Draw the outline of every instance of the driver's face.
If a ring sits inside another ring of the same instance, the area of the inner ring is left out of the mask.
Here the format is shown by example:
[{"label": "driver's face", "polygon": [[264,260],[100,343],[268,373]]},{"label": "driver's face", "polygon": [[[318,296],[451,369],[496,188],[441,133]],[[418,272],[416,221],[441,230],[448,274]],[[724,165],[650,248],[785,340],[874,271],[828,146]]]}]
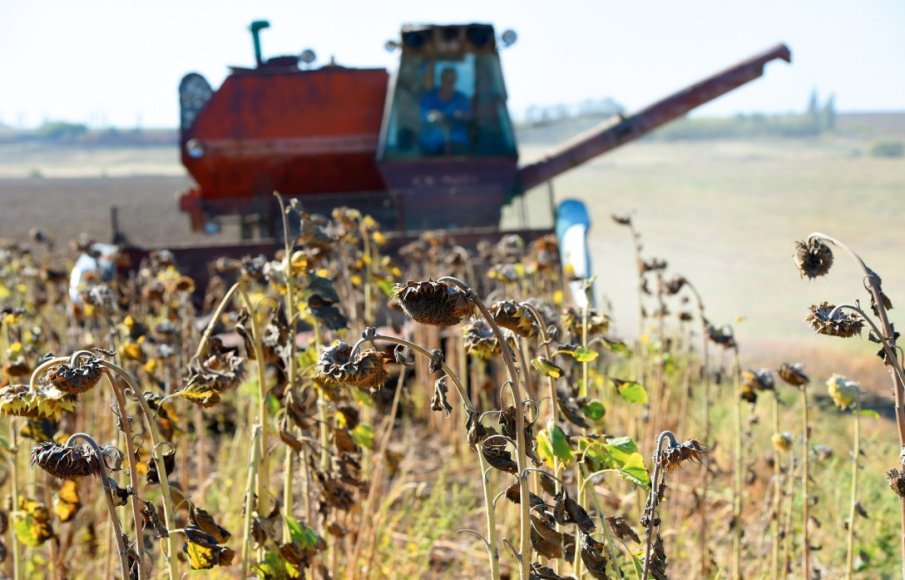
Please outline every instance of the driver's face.
[{"label": "driver's face", "polygon": [[448,89],[454,87],[456,83],[457,77],[455,70],[451,69],[445,69],[441,76],[441,87]]}]

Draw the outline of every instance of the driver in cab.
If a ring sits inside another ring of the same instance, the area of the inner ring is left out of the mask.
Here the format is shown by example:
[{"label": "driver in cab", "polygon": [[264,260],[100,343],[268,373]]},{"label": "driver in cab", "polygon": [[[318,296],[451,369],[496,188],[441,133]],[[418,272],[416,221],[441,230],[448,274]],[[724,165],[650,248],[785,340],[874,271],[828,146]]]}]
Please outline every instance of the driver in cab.
[{"label": "driver in cab", "polygon": [[457,74],[454,68],[447,67],[441,71],[440,86],[425,93],[420,102],[422,128],[420,138],[420,147],[425,155],[459,155],[467,153],[470,148],[470,139],[467,124],[473,117],[472,106],[467,96],[461,92],[456,90]]}]

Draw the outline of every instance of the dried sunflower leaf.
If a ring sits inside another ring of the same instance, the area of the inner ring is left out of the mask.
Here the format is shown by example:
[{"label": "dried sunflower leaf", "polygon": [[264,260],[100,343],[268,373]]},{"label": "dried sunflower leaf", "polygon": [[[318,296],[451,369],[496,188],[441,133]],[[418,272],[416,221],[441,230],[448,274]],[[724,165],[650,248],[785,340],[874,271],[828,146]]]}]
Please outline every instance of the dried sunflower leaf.
[{"label": "dried sunflower leaf", "polygon": [[443,411],[446,417],[449,417],[453,409],[447,398],[448,388],[446,384],[446,375],[435,381],[434,390],[434,394],[431,400],[431,411]]},{"label": "dried sunflower leaf", "polygon": [[217,523],[213,518],[210,513],[205,510],[194,505],[190,505],[190,518],[193,524],[206,533],[213,537],[217,543],[223,544],[229,540],[231,533]]}]

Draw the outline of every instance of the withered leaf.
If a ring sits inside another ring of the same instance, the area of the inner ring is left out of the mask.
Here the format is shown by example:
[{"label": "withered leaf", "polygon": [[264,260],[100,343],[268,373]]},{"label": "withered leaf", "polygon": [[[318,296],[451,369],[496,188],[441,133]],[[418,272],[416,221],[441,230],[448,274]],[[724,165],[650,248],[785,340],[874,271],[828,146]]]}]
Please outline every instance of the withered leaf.
[{"label": "withered leaf", "polygon": [[[515,406],[510,405],[501,412],[499,418],[499,422],[502,434],[514,441],[517,440],[516,430],[517,420]],[[535,465],[541,465],[542,462],[537,455],[537,440],[534,433],[533,424],[524,419],[524,429],[526,449],[525,451],[528,457],[533,461]]]},{"label": "withered leaf", "polygon": [[107,481],[110,487],[114,505],[117,507],[121,507],[127,504],[131,494],[129,490],[120,486],[113,478],[107,477]]},{"label": "withered leaf", "polygon": [[513,460],[510,452],[506,449],[505,445],[481,444],[481,451],[486,461],[493,467],[502,471],[514,474],[518,473],[518,468],[517,463]]},{"label": "withered leaf", "polygon": [[480,414],[475,411],[470,411],[468,415],[466,423],[467,441],[470,447],[474,449],[479,444],[489,437],[497,433],[492,427],[485,427],[480,421]]},{"label": "withered leaf", "polygon": [[556,393],[558,407],[563,416],[572,423],[581,428],[590,429],[591,425],[587,421],[579,406],[578,400],[569,393],[567,389],[562,386],[557,386]]},{"label": "withered leaf", "polygon": [[[160,484],[160,475],[157,468],[157,463],[154,459],[149,460],[148,472],[146,476],[146,484]],[[175,468],[176,463],[175,462],[176,454],[175,449],[171,449],[169,452],[165,452],[162,457],[167,477],[171,474]]]},{"label": "withered leaf", "polygon": [[[519,482],[515,482],[508,487],[505,493],[506,498],[514,504],[520,504],[520,486]],[[529,503],[531,508],[533,508],[546,505],[542,498],[533,493],[529,492]]]},{"label": "withered leaf", "polygon": [[531,569],[529,575],[529,580],[563,580],[563,577],[557,575],[555,571],[548,567],[544,566],[537,562],[536,562],[531,565]]},{"label": "withered leaf", "polygon": [[431,400],[431,411],[444,411],[445,416],[449,417],[453,409],[448,401],[447,396],[448,388],[446,384],[446,375],[435,381],[434,390],[434,394]]},{"label": "withered leaf", "polygon": [[615,536],[624,541],[630,540],[636,543],[640,543],[640,538],[631,526],[627,522],[625,518],[621,516],[607,516],[606,520]]},{"label": "withered leaf", "polygon": [[563,548],[564,536],[554,528],[552,519],[550,519],[532,514],[530,517],[532,526],[530,536],[532,546],[538,553],[547,558],[555,559],[563,557]]},{"label": "withered leaf", "polygon": [[165,538],[169,536],[169,532],[163,523],[156,506],[152,501],[142,500],[143,504],[144,504],[141,513],[145,526],[153,531],[156,538],[159,539]]},{"label": "withered leaf", "polygon": [[215,538],[195,527],[190,525],[185,527],[183,531],[187,540],[182,549],[188,556],[191,568],[195,570],[211,569],[216,566],[229,566],[236,553],[224,546],[218,545]]},{"label": "withered leaf", "polygon": [[445,354],[440,349],[435,349],[430,352],[430,359],[429,368],[431,372],[439,372],[443,370],[443,366],[445,363]]},{"label": "withered leaf", "polygon": [[589,535],[582,535],[582,545],[580,553],[581,558],[587,569],[588,574],[599,580],[604,580],[608,578],[606,571],[607,565],[607,560],[605,554],[605,546],[602,542],[598,542]]},{"label": "withered leaf", "polygon": [[217,543],[223,544],[229,540],[232,534],[218,524],[213,518],[209,512],[192,504],[190,507],[190,518],[193,524],[206,533],[213,537]]},{"label": "withered leaf", "polygon": [[595,524],[583,507],[570,497],[564,489],[554,496],[555,503],[553,512],[555,521],[562,525],[574,523],[587,535],[595,528]]}]

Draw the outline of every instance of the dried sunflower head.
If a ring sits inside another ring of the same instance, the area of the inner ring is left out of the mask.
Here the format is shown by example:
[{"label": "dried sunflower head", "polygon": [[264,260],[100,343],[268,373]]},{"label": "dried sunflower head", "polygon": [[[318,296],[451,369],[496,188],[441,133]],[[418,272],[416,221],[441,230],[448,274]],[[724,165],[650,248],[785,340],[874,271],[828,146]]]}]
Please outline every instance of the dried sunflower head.
[{"label": "dried sunflower head", "polygon": [[51,384],[62,392],[70,394],[79,394],[87,391],[94,387],[99,381],[103,372],[97,357],[91,357],[75,367],[63,364],[52,368],[47,376]]},{"label": "dried sunflower head", "polygon": [[638,269],[642,273],[661,271],[666,269],[668,265],[667,261],[657,258],[652,258],[647,261],[640,259],[637,262]]},{"label": "dried sunflower head", "polygon": [[905,498],[905,471],[901,471],[897,468],[893,468],[887,472],[887,478],[890,489],[900,497]]},{"label": "dried sunflower head", "polygon": [[791,433],[787,432],[783,432],[779,433],[774,433],[771,438],[772,443],[775,449],[780,452],[788,452],[791,448],[793,441],[793,437]]},{"label": "dried sunflower head", "polygon": [[687,282],[686,278],[680,275],[676,275],[671,279],[662,281],[662,287],[665,292],[670,295],[674,295],[678,294]]},{"label": "dried sunflower head", "polygon": [[538,324],[534,317],[529,309],[522,305],[513,301],[508,300],[494,303],[489,309],[494,319],[499,326],[506,328],[519,335],[525,338],[535,338],[539,332]]},{"label": "dried sunflower head", "polygon": [[32,392],[28,385],[9,385],[0,389],[0,413],[34,419],[58,419],[64,411],[70,411],[74,409],[75,397],[66,394],[53,387],[38,387]]},{"label": "dried sunflower head", "polygon": [[734,334],[731,327],[727,325],[721,328],[717,328],[709,323],[707,325],[707,330],[709,339],[716,344],[719,345],[728,350],[737,348],[737,344],[734,338]]},{"label": "dried sunflower head", "polygon": [[827,385],[829,393],[835,404],[839,409],[844,410],[851,408],[859,397],[860,393],[860,386],[854,381],[852,381],[841,375],[837,374],[833,374],[827,381]]},{"label": "dried sunflower head", "polygon": [[[475,318],[464,328],[465,348],[468,353],[479,358],[487,360],[502,354],[502,350],[500,344],[491,328],[483,318]],[[508,331],[504,330],[504,334]]]},{"label": "dried sunflower head", "polygon": [[789,363],[783,363],[778,371],[779,376],[787,383],[793,386],[803,386],[810,382],[810,378],[804,373],[804,365],[801,363],[787,364]]},{"label": "dried sunflower head", "polygon": [[701,443],[694,439],[689,439],[683,443],[671,446],[659,454],[658,461],[661,468],[671,471],[677,468],[686,461],[690,461],[700,463],[703,457],[708,451]]},{"label": "dried sunflower head", "polygon": [[742,374],[742,381],[743,385],[758,391],[771,391],[775,389],[775,381],[772,372],[768,369],[761,369],[759,370],[745,370]]},{"label": "dried sunflower head", "polygon": [[474,305],[468,298],[466,294],[457,287],[428,280],[418,282],[410,281],[404,285],[397,285],[393,294],[407,315],[419,323],[444,327],[457,324],[474,311]]},{"label": "dried sunflower head", "polygon": [[187,386],[202,385],[207,385],[218,393],[222,393],[233,389],[241,383],[245,375],[245,359],[228,350],[211,355],[205,362],[194,362],[189,365],[190,374]]},{"label": "dried sunflower head", "polygon": [[864,321],[856,314],[844,312],[828,302],[824,301],[821,305],[811,305],[809,313],[805,319],[818,334],[847,338],[860,334],[863,328]]},{"label": "dried sunflower head", "polygon": [[806,276],[811,279],[822,276],[828,273],[833,263],[833,254],[829,247],[819,239],[812,238],[804,242],[800,241],[796,242],[795,262],[799,270],[802,277]]},{"label": "dried sunflower head", "polygon": [[[574,336],[581,336],[583,331],[583,316],[582,311],[576,308],[571,307],[563,311],[562,323],[563,328],[568,330]],[[588,335],[600,335],[604,334],[608,331],[611,321],[609,316],[595,309],[589,309],[588,314]]]},{"label": "dried sunflower head", "polygon": [[745,384],[741,384],[739,387],[739,396],[742,400],[752,404],[752,405],[756,404],[758,395],[755,389],[751,385]]},{"label": "dried sunflower head", "polygon": [[340,341],[339,343],[324,350],[321,355],[318,364],[318,378],[325,381],[345,383],[363,389],[374,391],[380,389],[388,376],[384,363],[384,356],[375,350],[360,351],[352,357],[352,346]]},{"label": "dried sunflower head", "polygon": [[31,464],[40,467],[55,477],[61,479],[72,479],[101,473],[100,459],[90,445],[63,446],[49,441],[40,443],[32,449]]}]

